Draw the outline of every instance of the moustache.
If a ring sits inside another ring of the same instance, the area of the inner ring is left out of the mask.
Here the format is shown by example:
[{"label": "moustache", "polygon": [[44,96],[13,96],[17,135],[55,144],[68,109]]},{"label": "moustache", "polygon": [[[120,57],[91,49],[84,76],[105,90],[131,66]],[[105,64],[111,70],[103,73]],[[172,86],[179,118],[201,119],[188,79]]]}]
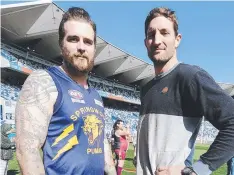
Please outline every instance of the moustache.
[{"label": "moustache", "polygon": [[82,54],[74,54],[73,57],[80,57],[84,58],[88,60],[88,57],[86,55]]}]

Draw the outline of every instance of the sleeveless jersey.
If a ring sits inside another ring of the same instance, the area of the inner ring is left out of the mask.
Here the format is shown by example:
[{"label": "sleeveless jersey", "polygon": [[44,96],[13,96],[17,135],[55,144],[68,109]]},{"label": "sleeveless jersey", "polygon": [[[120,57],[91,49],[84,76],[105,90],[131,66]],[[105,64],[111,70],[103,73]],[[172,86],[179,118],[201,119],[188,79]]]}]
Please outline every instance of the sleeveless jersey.
[{"label": "sleeveless jersey", "polygon": [[104,175],[104,129],[105,125],[104,120],[104,109],[102,100],[97,91],[91,88],[86,89],[75,82],[65,73],[58,67],[50,67],[47,71],[54,81],[58,91],[58,96],[54,108],[53,115],[49,124],[47,137],[43,149],[43,158],[45,170],[47,175]]},{"label": "sleeveless jersey", "polygon": [[127,150],[128,146],[128,142],[126,138],[126,136],[119,136],[119,137],[114,134],[114,139],[115,147],[114,145],[115,149]]}]

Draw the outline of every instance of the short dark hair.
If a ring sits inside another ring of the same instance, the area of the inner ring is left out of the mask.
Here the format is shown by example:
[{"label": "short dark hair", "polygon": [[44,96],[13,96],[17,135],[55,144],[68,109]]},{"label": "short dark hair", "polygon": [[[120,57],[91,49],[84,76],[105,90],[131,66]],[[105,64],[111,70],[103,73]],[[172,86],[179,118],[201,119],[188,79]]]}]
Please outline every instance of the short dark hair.
[{"label": "short dark hair", "polygon": [[59,44],[61,47],[65,34],[64,25],[67,21],[72,20],[79,20],[84,21],[90,24],[92,27],[94,31],[94,43],[96,46],[96,24],[92,20],[88,12],[82,8],[78,7],[70,7],[67,12],[64,13],[62,19],[60,23],[59,30]]},{"label": "short dark hair", "polygon": [[155,8],[151,10],[146,18],[145,23],[145,36],[147,36],[147,33],[148,27],[151,21],[155,18],[159,16],[163,16],[168,19],[172,21],[173,23],[173,24],[175,35],[176,37],[178,34],[178,21],[176,16],[175,11],[172,10],[168,8],[164,7],[159,7],[161,8]]}]

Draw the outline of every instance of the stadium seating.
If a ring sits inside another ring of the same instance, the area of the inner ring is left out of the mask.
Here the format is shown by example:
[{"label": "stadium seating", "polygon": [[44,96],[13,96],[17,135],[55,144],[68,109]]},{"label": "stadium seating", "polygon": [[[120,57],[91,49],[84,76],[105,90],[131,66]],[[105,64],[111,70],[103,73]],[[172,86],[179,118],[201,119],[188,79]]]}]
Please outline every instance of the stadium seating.
[{"label": "stadium seating", "polygon": [[118,88],[112,85],[112,83],[108,82],[106,83],[102,81],[99,82],[99,83],[92,81],[90,81],[92,87],[93,87],[99,91],[112,93],[113,94],[117,96],[122,96],[120,97],[126,98],[130,101],[134,101],[140,103],[140,96],[139,92],[135,91],[128,90],[124,89]]},{"label": "stadium seating", "polygon": [[17,58],[15,57],[14,56],[3,49],[1,49],[1,56],[2,56],[11,62],[17,61]]},{"label": "stadium seating", "polygon": [[1,97],[2,97],[7,100],[11,100],[15,101],[17,100],[19,95],[20,87],[15,86],[7,84],[1,83]]},{"label": "stadium seating", "polygon": [[8,60],[9,60],[10,64],[11,63],[15,62],[14,63],[32,70],[42,69],[46,69],[47,67],[46,65],[40,64],[36,62],[29,60],[12,53],[10,53],[7,51],[3,49],[1,49],[1,56],[2,56]]},{"label": "stadium seating", "polygon": [[203,121],[198,134],[197,141],[197,142],[202,143],[212,143],[216,137],[218,133],[218,131],[211,123],[207,121]]}]

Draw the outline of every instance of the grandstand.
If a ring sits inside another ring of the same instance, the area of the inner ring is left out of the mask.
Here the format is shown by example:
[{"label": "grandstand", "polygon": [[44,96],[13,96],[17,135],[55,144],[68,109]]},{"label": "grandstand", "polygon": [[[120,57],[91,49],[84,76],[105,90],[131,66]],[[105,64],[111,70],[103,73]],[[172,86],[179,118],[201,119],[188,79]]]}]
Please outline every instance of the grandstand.
[{"label": "grandstand", "polygon": [[[39,69],[45,69],[49,66],[62,64],[62,60],[58,43],[58,28],[64,11],[52,1],[40,1],[14,4],[1,6],[1,64],[1,72],[2,76],[1,81],[1,119],[13,125],[14,125],[14,111],[16,102],[18,98],[20,89],[28,75],[33,71]],[[125,123],[130,125],[133,131],[136,127],[138,122],[140,101],[140,97],[139,88],[154,77],[154,66],[118,48],[97,35],[97,40],[95,60],[95,65],[93,70],[90,74],[90,85],[98,90],[103,99],[106,110],[106,134],[110,135],[113,123],[119,118],[123,119]],[[204,121],[199,134],[198,141],[203,143],[212,142],[218,132],[208,121]],[[220,83],[220,85],[229,95],[234,96],[234,85],[230,84]]]}]

